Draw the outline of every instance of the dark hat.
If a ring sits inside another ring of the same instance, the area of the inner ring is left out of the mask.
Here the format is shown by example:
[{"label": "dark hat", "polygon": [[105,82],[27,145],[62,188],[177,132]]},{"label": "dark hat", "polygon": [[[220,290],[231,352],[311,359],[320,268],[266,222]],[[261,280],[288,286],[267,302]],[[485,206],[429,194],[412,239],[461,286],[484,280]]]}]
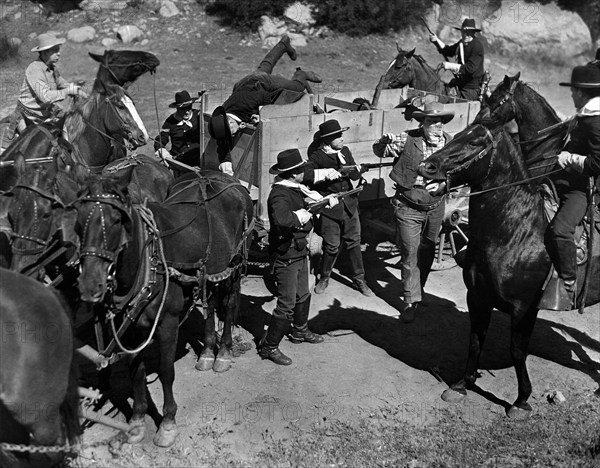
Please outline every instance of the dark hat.
[{"label": "dark hat", "polygon": [[477,29],[475,24],[475,20],[471,18],[465,18],[460,28],[454,27],[454,29],[464,31],[468,31],[479,32],[482,30],[478,28]]},{"label": "dark hat", "polygon": [[342,133],[349,129],[349,127],[342,128],[337,120],[332,119],[326,121],[319,125],[319,130],[314,136],[315,140],[333,136],[338,134],[341,136]]},{"label": "dark hat", "polygon": [[169,104],[169,107],[174,108],[178,108],[183,107],[190,106],[199,99],[197,98],[192,98],[187,90],[180,91],[175,94],[175,102]]},{"label": "dark hat", "polygon": [[277,155],[277,164],[273,165],[269,170],[269,173],[274,174],[278,174],[302,167],[307,163],[303,160],[300,151],[297,149],[289,149],[281,152]]},{"label": "dark hat", "polygon": [[559,86],[568,86],[578,88],[600,88],[600,67],[593,64],[589,64],[587,65],[574,67],[570,82],[561,82]]},{"label": "dark hat", "polygon": [[412,115],[413,118],[420,122],[426,117],[441,117],[444,124],[445,124],[452,120],[454,116],[454,111],[448,110],[445,109],[443,104],[439,102],[429,102],[424,105],[423,111],[419,109],[413,112]]},{"label": "dark hat", "polygon": [[218,106],[213,112],[210,120],[208,124],[208,130],[211,137],[218,141],[226,141],[230,149],[233,147],[233,140],[227,114],[223,106]]}]

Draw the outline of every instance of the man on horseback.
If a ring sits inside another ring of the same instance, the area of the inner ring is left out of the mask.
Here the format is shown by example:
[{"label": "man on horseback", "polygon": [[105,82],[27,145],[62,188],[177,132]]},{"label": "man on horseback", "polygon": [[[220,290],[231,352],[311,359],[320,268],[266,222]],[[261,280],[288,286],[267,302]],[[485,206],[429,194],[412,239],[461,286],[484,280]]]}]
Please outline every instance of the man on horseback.
[{"label": "man on horseback", "polygon": [[573,68],[571,81],[559,85],[570,87],[574,105],[577,110],[569,141],[564,149],[558,156],[558,163],[565,170],[555,182],[559,191],[561,204],[559,209],[549,227],[550,244],[549,251],[559,276],[563,280],[566,291],[572,296],[576,292],[577,248],[574,240],[576,227],[585,216],[588,203],[586,194],[590,177],[596,178],[596,186],[600,175],[600,67],[593,64]]},{"label": "man on horseback", "polygon": [[[308,250],[307,234],[313,229],[312,213],[306,209],[306,198],[316,201],[324,199],[321,195],[304,185],[305,181],[332,180],[341,176],[336,170],[322,169],[313,170],[302,158],[298,149],[290,149],[277,154],[277,164],[271,167],[269,172],[276,175],[268,200],[268,214],[271,228],[269,232],[269,251],[273,264],[273,274],[277,289],[277,303],[267,331],[259,343],[259,353],[263,359],[268,359],[279,365],[290,365],[293,361],[277,348],[283,337],[291,331],[290,340],[295,343],[321,343],[324,338],[308,330],[308,320],[311,298],[309,287]],[[338,204],[337,197],[329,197],[328,204],[330,208]]]},{"label": "man on horseback", "polygon": [[469,100],[478,100],[479,98],[481,85],[484,74],[484,49],[482,43],[475,33],[482,31],[475,27],[475,20],[467,17],[463,22],[461,28],[453,28],[461,31],[462,38],[457,43],[447,46],[433,33],[429,35],[430,40],[444,57],[457,57],[457,63],[453,63],[448,61],[443,62],[444,69],[451,71],[455,74],[455,78],[450,81],[449,86],[456,86],[459,91],[460,97]]},{"label": "man on horseback", "polygon": [[213,114],[209,128],[221,129],[221,132],[211,131],[211,136],[217,140],[220,169],[224,172],[233,174],[229,152],[233,144],[230,140],[242,128],[249,123],[254,124],[258,122],[259,107],[270,104],[279,103],[289,103],[297,101],[305,92],[312,93],[308,81],[319,83],[323,80],[314,72],[302,70],[298,67],[291,79],[272,74],[273,69],[281,57],[287,53],[291,60],[295,61],[297,56],[288,36],[284,35],[280,41],[266,54],[255,71],[243,78],[234,85],[232,94]]},{"label": "man on horseback", "polygon": [[38,45],[31,50],[39,53],[38,59],[33,62],[27,67],[17,104],[14,121],[10,127],[20,133],[29,125],[37,124],[61,111],[66,107],[65,98],[69,95],[86,97],[86,94],[79,85],[67,82],[60,74],[56,66],[60,58],[60,47],[66,41],[49,34],[39,34],[38,39]]},{"label": "man on horseback", "polygon": [[418,110],[413,112],[413,118],[422,123],[420,127],[397,135],[386,134],[374,143],[373,150],[378,157],[395,157],[395,163],[389,177],[396,183],[396,196],[391,200],[394,206],[400,241],[401,269],[405,306],[400,318],[403,322],[408,323],[414,321],[415,312],[421,303],[425,285],[435,256],[435,251],[445,209],[445,201],[442,195],[446,185],[429,181],[418,175],[417,170],[420,163],[445,146],[452,137],[442,130],[444,125],[453,119],[454,111],[446,110],[440,102],[425,103],[424,111]]},{"label": "man on horseback", "polygon": [[[175,93],[175,101],[168,105],[173,108],[177,110],[167,118],[161,128],[160,133],[155,139],[154,148],[157,155],[162,158],[168,157],[172,157],[190,166],[198,166],[200,158],[200,145],[199,141],[200,133],[199,126],[200,118],[198,110],[192,108],[193,103],[197,101],[197,98],[192,98],[187,90]],[[171,147],[169,152],[165,147],[170,139]]]},{"label": "man on horseback", "polygon": [[[316,232],[323,237],[323,254],[319,270],[319,280],[315,286],[314,291],[317,295],[323,293],[328,286],[332,270],[341,248],[343,241],[349,256],[352,269],[352,277],[355,287],[365,296],[369,297],[374,295],[365,280],[365,272],[361,249],[361,229],[358,206],[358,194],[344,198],[336,208],[323,212],[316,223]],[[357,166],[348,147],[343,144],[343,132],[349,128],[342,128],[337,120],[331,118],[320,125],[313,144],[309,148],[309,161],[311,166],[316,169],[329,169],[340,170],[342,166]],[[351,180],[358,181],[361,177],[361,172],[358,168],[338,179],[320,184],[318,190],[320,194],[324,196],[347,191],[353,189]]]}]

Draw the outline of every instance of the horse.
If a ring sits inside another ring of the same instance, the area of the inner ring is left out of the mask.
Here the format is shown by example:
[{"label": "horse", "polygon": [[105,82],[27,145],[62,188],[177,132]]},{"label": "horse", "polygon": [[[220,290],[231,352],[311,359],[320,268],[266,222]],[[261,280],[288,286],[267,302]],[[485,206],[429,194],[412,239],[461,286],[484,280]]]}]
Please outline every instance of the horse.
[{"label": "horse", "polygon": [[429,66],[422,56],[415,54],[416,47],[408,51],[402,50],[397,43],[398,55],[390,64],[383,78],[383,85],[382,89],[398,88],[406,86],[416,89],[438,94],[446,95],[450,93],[445,82],[442,81],[437,71]]},{"label": "horse", "polygon": [[[508,123],[514,119],[518,126],[519,144],[530,171],[533,176],[546,174],[556,168],[553,157],[563,148],[568,132],[568,125],[556,126],[562,121],[549,103],[538,93],[528,85],[520,80],[520,72],[511,77],[506,75],[483,104],[473,123],[478,124],[483,124],[491,128]],[[555,130],[540,136],[539,131],[556,125]]]},{"label": "horse", "polygon": [[95,88],[113,84],[120,86],[126,89],[140,77],[147,72],[154,74],[160,63],[159,59],[153,54],[144,51],[126,50],[106,50],[102,55],[89,52],[89,56],[100,65],[98,69],[94,85]]},{"label": "horse", "polygon": [[[3,335],[0,341],[0,415],[0,442],[31,445],[32,453],[39,446],[62,446],[66,443],[75,444],[81,432],[78,410],[79,400],[73,362],[73,345],[70,319],[61,301],[53,290],[25,276],[0,268],[0,327]],[[15,459],[0,449],[0,465],[6,466]],[[72,451],[67,445],[64,452]]]},{"label": "horse", "polygon": [[[206,335],[200,363],[204,366],[211,357],[214,371],[227,371],[231,362],[231,327],[239,306],[241,271],[245,264],[252,226],[253,204],[247,192],[236,179],[216,171],[204,171],[181,177],[171,188],[169,197],[162,203],[147,203],[147,209],[139,206],[134,208],[126,197],[127,178],[102,179],[90,185],[79,202],[77,227],[81,242],[79,289],[83,300],[93,304],[111,305],[115,300],[126,314],[117,314],[116,322],[132,322],[132,329],[116,331],[117,324],[112,323],[113,337],[123,336],[123,341],[133,338],[139,358],[133,367],[134,402],[132,422],[137,428],[130,439],[132,443],[141,441],[144,436],[144,415],[146,411],[145,374],[143,347],[156,335],[160,352],[159,376],[163,389],[163,418],[153,442],[160,447],[174,444],[177,433],[175,418],[177,408],[172,388],[175,375],[174,364],[179,322],[183,310],[192,313],[196,304],[201,304],[206,317],[206,333],[214,334],[214,308],[225,309],[225,325],[220,349],[215,360],[214,353],[215,337]],[[126,349],[120,339],[115,339],[101,353],[116,347]]]},{"label": "horse", "polygon": [[[471,188],[469,206],[470,234],[463,267],[463,277],[467,290],[467,301],[471,325],[470,340],[466,370],[463,378],[444,392],[442,399],[451,402],[460,401],[466,394],[466,389],[475,387],[479,358],[490,321],[491,312],[494,307],[511,314],[511,340],[510,351],[518,382],[518,397],[506,413],[510,418],[527,418],[532,409],[528,402],[532,389],[526,366],[527,349],[536,319],[543,286],[552,265],[544,244],[544,237],[548,223],[544,213],[543,201],[536,183],[531,180],[525,159],[516,144],[502,125],[492,130],[480,124],[469,127],[454,138],[451,142],[420,165],[417,172],[429,179],[446,182],[448,190],[466,182]],[[592,281],[585,304],[591,305],[600,301],[600,283]],[[600,278],[600,254],[595,252],[590,278]]]}]

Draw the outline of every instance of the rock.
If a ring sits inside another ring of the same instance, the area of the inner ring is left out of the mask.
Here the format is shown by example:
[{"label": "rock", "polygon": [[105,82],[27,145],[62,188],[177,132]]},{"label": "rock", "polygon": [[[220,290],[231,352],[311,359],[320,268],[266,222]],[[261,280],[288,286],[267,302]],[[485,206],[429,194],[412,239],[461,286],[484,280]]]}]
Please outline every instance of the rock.
[{"label": "rock", "polygon": [[290,37],[291,45],[294,47],[306,47],[307,45],[307,41],[305,36],[301,34],[289,32],[288,35]]},{"label": "rock", "polygon": [[93,40],[96,34],[95,29],[91,26],[83,26],[83,27],[71,29],[67,34],[67,39],[72,42],[79,43],[87,42]]},{"label": "rock", "polygon": [[127,8],[127,1],[121,0],[117,1],[111,0],[84,0],[79,3],[79,8],[85,11],[101,12],[118,11],[122,10]]},{"label": "rock", "polygon": [[9,45],[15,48],[21,47],[22,41],[20,38],[17,37],[13,37],[9,39]]},{"label": "rock", "polygon": [[37,34],[33,32],[29,34],[28,37],[31,40],[35,39],[37,36]]},{"label": "rock", "polygon": [[278,37],[278,38],[287,32],[287,28],[284,21],[276,21],[271,18],[267,16],[263,15],[261,18],[261,25],[258,31],[264,45],[266,39],[270,37]]},{"label": "rock", "polygon": [[142,37],[143,33],[138,27],[131,25],[125,25],[118,28],[117,33],[117,37],[125,44],[133,42],[138,40]]},{"label": "rock", "polygon": [[288,19],[302,27],[312,26],[316,23],[312,15],[311,6],[299,2],[295,2],[295,3],[287,7],[284,13],[284,17]]},{"label": "rock", "polygon": [[549,403],[558,404],[565,403],[566,399],[563,394],[559,391],[556,390],[549,394],[548,394],[547,398]]},{"label": "rock", "polygon": [[170,17],[175,16],[180,14],[179,10],[173,2],[169,0],[164,0],[161,4],[161,6],[159,10],[159,14],[163,17]]},{"label": "rock", "polygon": [[110,49],[111,48],[119,42],[117,39],[113,38],[105,38],[103,39],[102,39],[101,43],[106,49]]},{"label": "rock", "polygon": [[504,0],[500,9],[482,23],[483,35],[492,48],[499,52],[521,57],[525,59],[533,58],[558,64],[570,64],[579,55],[588,51],[592,46],[591,32],[580,16],[574,13],[562,10],[554,3],[544,5],[519,3],[513,3],[509,0]]},{"label": "rock", "polygon": [[150,41],[146,38],[147,39],[143,39],[141,42],[141,46],[146,46],[149,42]]}]

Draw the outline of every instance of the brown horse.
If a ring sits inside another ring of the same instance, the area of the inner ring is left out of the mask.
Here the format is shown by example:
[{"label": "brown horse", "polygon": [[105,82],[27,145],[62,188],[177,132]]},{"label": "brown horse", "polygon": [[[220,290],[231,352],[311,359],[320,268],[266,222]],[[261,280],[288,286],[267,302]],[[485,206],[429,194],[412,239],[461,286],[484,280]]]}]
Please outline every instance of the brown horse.
[{"label": "brown horse", "polygon": [[416,89],[443,95],[449,94],[446,84],[441,79],[437,71],[430,67],[426,62],[422,56],[415,54],[415,48],[408,51],[402,50],[397,44],[398,54],[390,64],[383,78],[383,89],[396,88],[407,86]]},{"label": "brown horse", "polygon": [[[545,217],[542,198],[534,181],[530,180],[530,174],[520,149],[502,126],[490,130],[482,125],[472,125],[455,137],[451,142],[420,165],[419,173],[429,179],[446,181],[448,189],[467,183],[472,188],[469,206],[470,234],[463,269],[471,327],[467,362],[464,377],[444,392],[443,399],[453,402],[460,400],[466,395],[466,389],[475,387],[479,359],[493,307],[511,314],[511,330],[510,351],[518,382],[518,397],[507,412],[509,417],[521,418],[530,415],[531,407],[527,402],[532,390],[526,366],[527,350],[537,315],[543,285],[552,264],[545,248],[544,237],[548,223]],[[590,287],[585,304],[591,305],[600,301],[600,250],[597,242],[593,251]]]},{"label": "brown horse", "polygon": [[[29,278],[4,269],[0,269],[0,328],[3,334],[0,343],[0,442],[40,446],[61,446],[66,443],[75,444],[81,432],[79,423],[77,386],[72,364],[73,348],[71,325],[67,312],[54,291]],[[0,466],[8,466],[11,457],[0,449]],[[66,446],[64,452],[71,452]]]},{"label": "brown horse", "polygon": [[[146,412],[145,371],[142,355],[144,347],[154,336],[157,340],[160,352],[159,377],[162,383],[164,399],[164,416],[153,442],[160,446],[171,446],[177,435],[175,419],[177,407],[173,394],[174,364],[179,322],[182,315],[200,305],[207,315],[207,333],[214,333],[214,308],[222,309],[226,317],[221,346],[215,360],[214,355],[215,336],[207,336],[200,362],[205,363],[210,357],[214,371],[228,370],[231,362],[231,327],[239,305],[241,270],[245,264],[253,213],[252,202],[247,192],[236,179],[216,171],[206,171],[199,175],[191,174],[175,184],[164,203],[148,203],[148,210],[133,207],[125,196],[127,180],[121,177],[116,180],[103,180],[91,185],[79,204],[78,227],[81,243],[81,271],[79,287],[83,300],[95,304],[103,304],[110,309],[126,311],[128,315],[116,314],[112,336],[124,336],[108,345],[107,350],[126,348],[124,343],[138,348],[140,358],[133,369],[134,403],[132,422],[140,427],[130,441],[139,443],[144,437],[144,416]],[[134,323],[122,333],[115,335],[116,328],[126,321],[129,316]]]}]

